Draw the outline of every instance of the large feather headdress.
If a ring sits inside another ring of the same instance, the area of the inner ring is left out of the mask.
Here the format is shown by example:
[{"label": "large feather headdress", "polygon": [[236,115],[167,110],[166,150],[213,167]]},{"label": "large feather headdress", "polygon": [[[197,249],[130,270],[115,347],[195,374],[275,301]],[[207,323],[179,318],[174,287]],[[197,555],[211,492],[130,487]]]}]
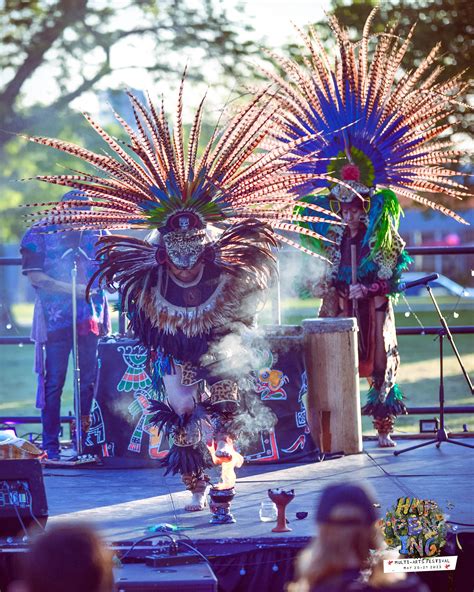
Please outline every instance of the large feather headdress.
[{"label": "large feather headdress", "polygon": [[150,100],[146,107],[132,92],[128,93],[134,117],[133,127],[117,114],[116,118],[128,136],[125,142],[111,136],[86,113],[86,119],[107,144],[108,152],[96,153],[69,142],[42,137],[27,137],[32,141],[77,157],[93,167],[92,172],[71,171],[74,174],[37,176],[39,180],[75,189],[90,198],[89,211],[80,211],[81,204],[73,201],[32,204],[48,207],[33,214],[39,226],[67,229],[119,229],[162,228],[173,214],[180,211],[190,211],[205,225],[210,223],[230,226],[251,218],[269,224],[278,239],[306,251],[286,233],[317,235],[313,231],[299,226],[300,222],[319,221],[319,217],[313,213],[323,211],[319,206],[312,206],[311,216],[295,215],[295,206],[299,203],[295,187],[316,177],[313,173],[297,173],[294,167],[303,160],[296,148],[313,136],[300,137],[270,150],[263,150],[263,144],[270,134],[279,107],[267,89],[262,90],[225,125],[217,125],[202,153],[198,155],[204,100],[198,106],[186,141],[183,120],[183,78],[179,92],[174,127],[170,129],[163,105],[158,110]]},{"label": "large feather headdress", "polygon": [[365,23],[361,40],[356,43],[350,41],[348,33],[333,15],[328,19],[337,45],[334,64],[311,26],[308,33],[299,31],[307,52],[301,65],[268,51],[283,72],[282,76],[270,71],[264,73],[279,85],[278,100],[285,113],[279,123],[284,132],[277,139],[290,144],[310,133],[320,133],[312,139],[295,147],[297,155],[313,153],[314,162],[296,165],[297,173],[314,173],[320,177],[306,185],[307,193],[316,187],[331,187],[330,178],[347,179],[357,192],[356,184],[392,190],[397,194],[442,212],[464,223],[468,223],[453,211],[419,193],[443,194],[457,199],[469,194],[466,189],[455,181],[456,171],[446,167],[457,162],[462,153],[451,148],[451,143],[441,136],[451,125],[446,122],[468,85],[460,81],[461,74],[443,81],[438,80],[443,68],[435,64],[441,47],[439,43],[415,69],[401,71],[401,65],[410,43],[413,27],[405,40],[400,40],[392,27],[379,35],[371,59],[369,59],[370,29],[376,8]]}]

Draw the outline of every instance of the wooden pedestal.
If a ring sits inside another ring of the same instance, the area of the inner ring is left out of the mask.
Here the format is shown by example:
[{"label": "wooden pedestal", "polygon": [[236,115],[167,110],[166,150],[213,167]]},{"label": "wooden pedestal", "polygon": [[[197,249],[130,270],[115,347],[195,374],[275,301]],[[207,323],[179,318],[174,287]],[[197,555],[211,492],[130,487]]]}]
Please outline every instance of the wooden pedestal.
[{"label": "wooden pedestal", "polygon": [[346,454],[360,453],[362,449],[362,435],[358,364],[357,333],[357,321],[353,318],[324,318],[303,320],[305,360],[308,382],[308,421],[313,439],[321,451],[331,453],[342,451]]}]

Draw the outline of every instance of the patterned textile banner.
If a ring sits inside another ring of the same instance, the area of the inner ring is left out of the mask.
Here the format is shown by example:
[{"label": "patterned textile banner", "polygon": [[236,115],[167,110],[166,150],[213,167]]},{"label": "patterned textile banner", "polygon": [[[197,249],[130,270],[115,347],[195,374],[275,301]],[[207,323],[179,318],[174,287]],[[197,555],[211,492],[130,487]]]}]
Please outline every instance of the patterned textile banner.
[{"label": "patterned textile banner", "polygon": [[[92,412],[92,423],[85,442],[86,451],[105,457],[159,459],[164,457],[168,448],[168,443],[149,422],[150,416],[147,409],[151,400],[157,397],[152,388],[152,382],[147,367],[147,350],[135,340],[123,339],[106,339],[99,344],[99,377]],[[306,420],[306,408],[307,386],[303,360],[302,341],[298,336],[299,328],[288,327],[279,329],[279,334],[269,334],[254,347],[256,365],[250,376],[251,388],[264,405],[269,407],[278,419],[273,429],[257,433],[254,440],[240,450],[247,462],[294,462],[315,457],[315,449]],[[288,337],[285,333],[293,333]]]}]

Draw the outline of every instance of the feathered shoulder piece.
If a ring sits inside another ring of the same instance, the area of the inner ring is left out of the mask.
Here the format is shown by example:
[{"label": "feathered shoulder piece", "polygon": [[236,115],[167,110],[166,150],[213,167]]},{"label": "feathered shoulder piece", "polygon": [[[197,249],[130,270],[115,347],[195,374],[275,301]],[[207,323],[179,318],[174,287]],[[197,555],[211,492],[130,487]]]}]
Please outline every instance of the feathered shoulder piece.
[{"label": "feathered shoulder piece", "polygon": [[[445,80],[439,80],[442,68],[435,63],[441,49],[439,42],[419,65],[405,70],[402,64],[413,34],[413,27],[406,39],[401,39],[392,27],[376,37],[370,35],[370,28],[375,9],[365,24],[360,42],[351,42],[348,33],[334,17],[328,18],[336,46],[336,58],[332,60],[312,27],[308,33],[299,31],[305,48],[302,65],[269,52],[282,71],[282,76],[265,70],[267,75],[279,85],[278,101],[284,112],[277,138],[290,146],[309,133],[320,133],[309,141],[298,144],[293,151],[298,155],[313,154],[313,163],[301,162],[295,169],[300,175],[311,171],[320,177],[305,186],[306,194],[316,187],[330,187],[334,179],[344,180],[344,169],[351,166],[358,171],[357,186],[390,189],[400,196],[408,198],[439,211],[463,223],[468,223],[453,211],[426,197],[426,193],[447,195],[457,199],[468,195],[466,189],[455,181],[457,172],[447,167],[458,162],[461,152],[452,149],[449,141],[442,138],[450,126],[446,119],[453,113],[468,85],[461,81],[461,74]],[[360,193],[354,183],[345,181],[338,186],[335,193],[348,189]]]},{"label": "feathered shoulder piece", "polygon": [[[41,137],[27,137],[31,141],[55,148],[62,152],[76,156],[92,167],[90,172],[74,171],[74,174],[37,176],[39,180],[75,189],[90,199],[88,211],[80,210],[85,203],[72,200],[60,203],[34,204],[47,206],[46,210],[36,212],[35,219],[46,228],[79,229],[105,228],[110,230],[125,229],[162,228],[176,220],[176,212],[191,212],[201,228],[209,224],[217,224],[224,228],[251,218],[268,225],[280,240],[301,249],[299,242],[288,237],[288,233],[314,235],[313,231],[298,225],[301,220],[293,212],[299,198],[295,188],[316,176],[312,172],[297,173],[293,167],[302,160],[296,149],[313,136],[306,135],[269,150],[264,150],[264,142],[270,135],[279,108],[267,88],[263,90],[225,124],[217,126],[199,155],[204,99],[199,105],[187,135],[183,123],[183,78],[179,92],[174,125],[170,127],[163,105],[159,109],[150,102],[145,107],[133,93],[128,93],[135,121],[130,124],[115,114],[128,138],[126,142],[112,137],[86,113],[86,118],[108,147],[108,152],[96,153],[66,141]],[[307,220],[318,220],[319,207],[315,205]]]}]

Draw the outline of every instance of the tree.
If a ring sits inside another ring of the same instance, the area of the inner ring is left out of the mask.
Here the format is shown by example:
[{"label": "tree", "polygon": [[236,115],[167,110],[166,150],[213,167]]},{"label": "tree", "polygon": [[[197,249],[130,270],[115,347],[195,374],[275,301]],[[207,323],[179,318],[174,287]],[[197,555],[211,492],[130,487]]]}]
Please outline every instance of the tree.
[{"label": "tree", "polygon": [[[0,241],[10,240],[20,234],[22,225],[16,206],[25,201],[39,201],[57,196],[49,187],[24,187],[10,181],[51,170],[52,152],[27,144],[14,134],[21,133],[55,136],[78,142],[86,136],[88,145],[92,150],[90,128],[71,107],[71,102],[91,90],[109,89],[118,84],[112,78],[120,69],[130,73],[136,68],[147,71],[157,80],[167,77],[176,81],[184,65],[183,50],[194,48],[205,60],[214,60],[224,76],[231,74],[254,47],[250,41],[241,41],[239,35],[242,28],[230,19],[221,0],[120,0],[112,3],[99,0],[6,0],[0,12],[0,65],[3,69],[5,83],[0,88],[0,157],[3,163],[6,182],[2,183],[0,207],[4,212]],[[127,56],[127,48],[138,45],[143,48],[138,64],[122,63]],[[35,98],[35,87],[43,91],[47,85],[48,99]],[[189,75],[202,76],[202,70],[195,71]],[[67,159],[61,158],[61,164],[67,164]]]}]

